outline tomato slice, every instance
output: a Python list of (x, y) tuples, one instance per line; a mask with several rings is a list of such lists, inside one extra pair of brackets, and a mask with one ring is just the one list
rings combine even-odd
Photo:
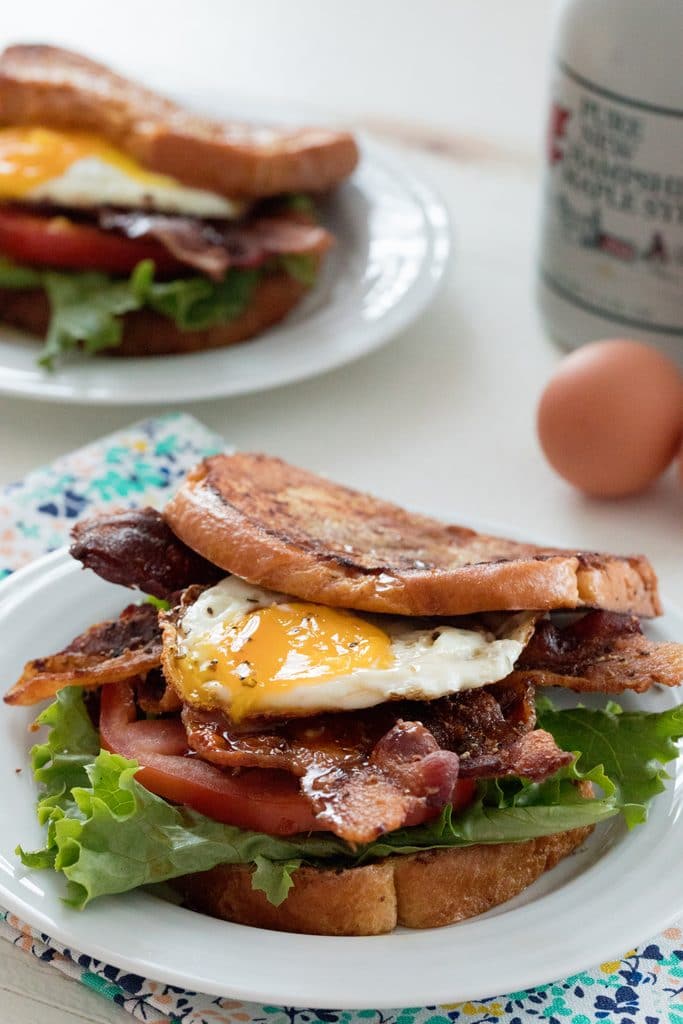
[(290, 835), (319, 828), (307, 800), (299, 791), (296, 778), (282, 772), (253, 768), (236, 775), (229, 774), (195, 757), (189, 755), (185, 729), (179, 719), (137, 720), (132, 686), (125, 682), (101, 687), (100, 740), (107, 750), (138, 761), (140, 767), (136, 779), (149, 790), (173, 802), (185, 804), (217, 821), (274, 835)]
[(130, 273), (141, 260), (150, 259), (154, 261), (157, 272), (165, 274), (182, 270), (183, 266), (165, 248), (161, 243), (153, 239), (132, 239), (89, 225), (80, 224), (61, 216), (46, 216), (0, 206), (0, 253), (24, 264), (69, 269), (92, 269), (112, 273)]
[(453, 811), (458, 812), (463, 810), (472, 803), (475, 797), (477, 789), (477, 783), (475, 779), (469, 778), (459, 778), (454, 789), (452, 801)]

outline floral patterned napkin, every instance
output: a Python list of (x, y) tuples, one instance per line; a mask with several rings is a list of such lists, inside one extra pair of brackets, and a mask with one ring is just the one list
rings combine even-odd
[[(386, 1010), (339, 1011), (256, 1005), (183, 990), (123, 971), (60, 945), (0, 908), (0, 936), (65, 974), (104, 995), (147, 1024), (314, 1024), (521, 1024), (534, 1021), (546, 1024), (683, 1024), (683, 928), (671, 927), (645, 947), (575, 976), (528, 991), (447, 1006)], [(71, 527), (79, 517), (110, 508), (150, 504), (160, 507), (189, 468), (203, 456), (224, 449), (224, 442), (192, 417), (182, 414), (171, 414), (134, 425), (64, 457), (0, 491), (0, 578), (66, 541)]]

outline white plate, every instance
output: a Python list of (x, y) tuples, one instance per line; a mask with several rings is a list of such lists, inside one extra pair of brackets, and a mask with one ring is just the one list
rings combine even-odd
[(319, 280), (300, 305), (284, 321), (253, 340), (225, 348), (191, 354), (140, 359), (74, 357), (50, 374), (36, 365), (39, 343), (16, 330), (0, 324), (0, 393), (63, 402), (90, 404), (179, 403), (259, 391), (325, 372), (357, 358), (385, 343), (416, 318), (431, 300), (442, 277), (450, 251), (450, 230), (447, 209), (431, 189), (376, 143), (362, 139), (362, 160), (352, 179), (322, 204), (323, 223), (335, 234), (336, 244), (326, 259)]
[[(356, 938), (298, 936), (245, 927), (201, 916), (140, 892), (99, 900), (81, 914), (60, 903), (61, 880), (51, 872), (24, 872), (13, 853), (17, 842), (29, 848), (42, 844), (42, 832), (34, 819), (34, 786), (26, 763), (32, 710), (3, 707), (0, 713), (0, 903), (56, 940), (122, 968), (174, 985), (219, 995), (283, 1005), (346, 1008), (413, 1006), (478, 998), (522, 989), (565, 976), (620, 954), (669, 924), (683, 909), (683, 873), (677, 869), (683, 840), (681, 759), (671, 769), (672, 781), (652, 806), (649, 823), (628, 833), (618, 821), (600, 826), (580, 853), (573, 855), (514, 900), (481, 917), (446, 928), (421, 931), (398, 930), (387, 936)], [(28, 658), (55, 650), (92, 622), (116, 613), (130, 598), (130, 592), (103, 582), (59, 551), (30, 565), (0, 586), (1, 667), (3, 684), (11, 684)], [(627, 708), (663, 709), (676, 703), (676, 694), (664, 690), (643, 696), (620, 699)], [(656, 639), (683, 638), (683, 615), (672, 611), (647, 630)]]

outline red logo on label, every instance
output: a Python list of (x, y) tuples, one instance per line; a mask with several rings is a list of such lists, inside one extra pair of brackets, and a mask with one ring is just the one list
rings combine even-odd
[(564, 138), (566, 134), (567, 123), (571, 115), (571, 110), (563, 107), (556, 103), (551, 105), (548, 139), (548, 158), (551, 165), (561, 161), (565, 157), (562, 148), (558, 145), (558, 141)]

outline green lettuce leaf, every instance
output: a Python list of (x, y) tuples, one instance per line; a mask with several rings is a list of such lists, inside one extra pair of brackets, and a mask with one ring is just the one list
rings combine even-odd
[(279, 257), (278, 262), (287, 273), (297, 281), (309, 288), (316, 280), (318, 269), (318, 262), (315, 256), (311, 254), (286, 254)]
[(29, 288), (42, 286), (42, 277), (41, 272), (30, 267), (16, 264), (4, 257), (0, 257), (0, 288), (12, 289), (15, 288)]
[(230, 321), (239, 316), (249, 303), (262, 272), (255, 269), (230, 269), (222, 281), (216, 282), (204, 277), (183, 278), (165, 282), (153, 282), (154, 267), (152, 261), (144, 261), (136, 267), (131, 280), (133, 289), (144, 305), (169, 318), (182, 330), (199, 330)]
[(630, 827), (646, 820), (648, 802), (663, 790), (668, 774), (663, 766), (678, 756), (676, 741), (683, 737), (683, 705), (660, 713), (624, 712), (618, 704), (611, 702), (603, 709), (591, 709), (581, 706), (572, 709), (556, 710), (545, 697), (537, 701), (539, 726), (551, 732), (560, 747), (577, 753), (579, 769), (589, 772), (600, 764), (614, 785), (616, 803)]
[[(615, 788), (599, 766), (587, 773), (581, 773), (574, 762), (543, 783), (535, 783), (515, 777), (480, 781), (477, 798), (462, 814), (454, 815), (451, 807), (446, 807), (439, 818), (426, 824), (390, 833), (365, 848), (359, 856), (363, 861), (393, 854), (407, 854), (435, 848), (523, 841), (597, 823), (620, 813), (614, 798)], [(603, 790), (602, 797), (583, 798), (575, 783), (583, 780), (591, 782)]]
[(42, 711), (36, 720), (36, 726), (46, 726), (49, 731), (45, 742), (34, 745), (31, 751), (31, 763), (34, 776), (40, 787), (43, 798), (59, 797), (63, 802), (70, 802), (73, 788), (88, 784), (87, 768), (93, 761), (100, 749), (99, 737), (88, 715), (81, 690), (75, 687), (67, 687), (57, 693), (55, 701)]
[(302, 865), (302, 859), (293, 859), (286, 861), (275, 861), (266, 856), (258, 854), (254, 858), (255, 867), (252, 873), (251, 884), (253, 889), (264, 893), (271, 904), (278, 906), (285, 900), (294, 883), (293, 873)]
[[(27, 867), (51, 867), (63, 873), (68, 882), (68, 901), (80, 909), (95, 897), (160, 882), (222, 864), (252, 864), (252, 884), (277, 906), (285, 899), (301, 863), (333, 868), (365, 863), (384, 856), (484, 843), (517, 842), (602, 821), (623, 812), (629, 824), (642, 820), (648, 799), (663, 786), (663, 764), (677, 755), (674, 739), (683, 734), (683, 710), (658, 714), (619, 712), (614, 704), (599, 713), (582, 708), (556, 712), (545, 700), (540, 707), (540, 721), (566, 749), (578, 749), (581, 741), (590, 741), (573, 763), (542, 783), (513, 777), (479, 782), (476, 801), (459, 815), (447, 807), (437, 819), (420, 826), (398, 830), (366, 846), (354, 848), (329, 833), (279, 838), (218, 823), (188, 808), (173, 805), (146, 790), (135, 779), (136, 763), (105, 751), (98, 752), (98, 737), (90, 722), (80, 690), (69, 688), (40, 716), (39, 723), (51, 729), (46, 741), (33, 748), (32, 763), (41, 792), (38, 804), (39, 819), (47, 826), (46, 847), (34, 852), (18, 851)], [(590, 780), (597, 789), (593, 798), (582, 798), (576, 782)]]
[(304, 193), (292, 193), (282, 197), (278, 204), (283, 208), (296, 212), (304, 213), (317, 219), (318, 212), (314, 200), (308, 195)]
[(48, 295), (52, 314), (43, 348), (38, 363), (50, 369), (56, 357), (81, 346), (86, 354), (93, 354), (104, 349), (115, 347), (120, 343), (122, 335), (121, 315), (140, 308), (140, 301), (127, 280), (113, 280), (105, 274), (90, 272), (67, 274), (47, 271), (42, 274), (42, 284)]
[(72, 794), (75, 788), (88, 784), (88, 770), (100, 748), (98, 735), (91, 722), (82, 697), (82, 692), (77, 688), (65, 688), (58, 692), (56, 700), (37, 717), (36, 726), (48, 726), (49, 732), (45, 742), (34, 745), (31, 751), (31, 763), (34, 776), (40, 787), (41, 795), (37, 805), (37, 815), (40, 823), (47, 827), (46, 842), (44, 849), (31, 853), (19, 850), (24, 864), (31, 868), (54, 867), (57, 850), (55, 843), (55, 825), (58, 820), (76, 809)]

